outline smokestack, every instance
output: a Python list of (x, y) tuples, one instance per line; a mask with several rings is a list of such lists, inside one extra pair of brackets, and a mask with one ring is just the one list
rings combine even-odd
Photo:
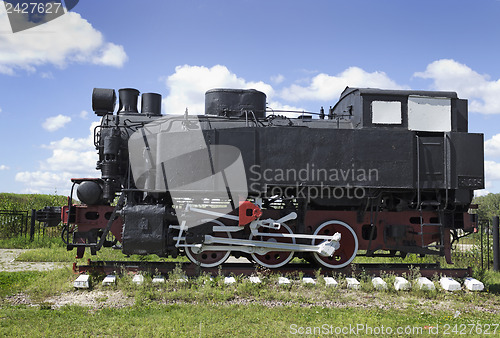
[(162, 97), (160, 94), (154, 93), (144, 93), (143, 95), (142, 93), (141, 106), (141, 114), (156, 115), (161, 115), (161, 109)]
[(139, 91), (137, 89), (129, 88), (119, 89), (119, 105), (118, 114), (138, 113), (137, 107)]

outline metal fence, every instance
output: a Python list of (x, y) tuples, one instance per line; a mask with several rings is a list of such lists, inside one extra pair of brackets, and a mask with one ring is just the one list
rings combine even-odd
[[(459, 239), (458, 241), (455, 240), (452, 246), (452, 254), (455, 260), (463, 260), (469, 264), (469, 265), (482, 270), (488, 270), (493, 269), (499, 272), (500, 263), (499, 232), (498, 217), (494, 217), (490, 220), (484, 219), (479, 221), (477, 231)], [(459, 237), (465, 235), (465, 234), (459, 232)]]
[(490, 269), (493, 265), (493, 250), (492, 245), (493, 241), (492, 230), (492, 223), (490, 220), (479, 223), (479, 233), (478, 240), (480, 244), (480, 257), (479, 257), (481, 265), (481, 270), (486, 269)]
[(7, 239), (23, 237), (32, 241), (39, 238), (43, 238), (46, 236), (59, 236), (60, 230), (47, 227), (45, 223), (37, 221), (35, 216), (34, 211), (0, 210), (0, 239)]
[(26, 236), (30, 230), (28, 226), (30, 222), (30, 215), (28, 211), (0, 210), (0, 238), (3, 239), (20, 236)]
[(461, 265), (484, 269), (489, 269), (491, 264), (490, 245), (491, 239), (489, 235), (490, 231), (490, 221), (480, 221), (477, 230), (471, 233), (465, 233), (459, 229), (452, 239), (452, 256), (454, 263), (458, 263)]

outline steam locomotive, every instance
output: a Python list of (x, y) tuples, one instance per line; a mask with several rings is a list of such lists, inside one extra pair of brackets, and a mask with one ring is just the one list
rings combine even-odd
[[(358, 254), (367, 256), (419, 254), (444, 256), (451, 263), (451, 242), (476, 228), (474, 215), (468, 213), (474, 190), (484, 188), (483, 134), (468, 133), (467, 100), (459, 99), (455, 92), (371, 89), (347, 87), (336, 104), (317, 113), (276, 111), (267, 107), (265, 93), (252, 89), (212, 89), (205, 93), (205, 114), (161, 115), (162, 97), (155, 93), (142, 93), (140, 113), (138, 107), (139, 90), (128, 88), (119, 90), (119, 107), (115, 114), (115, 90), (95, 88), (92, 97), (93, 110), (102, 121), (95, 130), (94, 142), (99, 154), (97, 168), (101, 173), (100, 178), (74, 178), (69, 205), (62, 208), (63, 238), (69, 250), (77, 248), (77, 257), (82, 257), (86, 247), (94, 254), (104, 246), (120, 246), (124, 254), (155, 254), (162, 257), (183, 255), (202, 267), (219, 266), (230, 256), (244, 256), (264, 267), (279, 268), (298, 256), (330, 270), (348, 265)], [(75, 190), (80, 204), (71, 202)]]

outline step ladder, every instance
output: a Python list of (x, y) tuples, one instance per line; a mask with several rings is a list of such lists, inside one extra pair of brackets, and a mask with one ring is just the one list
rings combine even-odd
[[(438, 222), (433, 222), (425, 223), (423, 219), (422, 204), (419, 209), (420, 215), (420, 232), (417, 234), (420, 235), (421, 241), (421, 248), (429, 248), (439, 249), (439, 251), (444, 250), (444, 227), (442, 222), (444, 215), (444, 211), (440, 210), (438, 212)], [(439, 233), (439, 244), (435, 244), (425, 245), (424, 238), (427, 235), (435, 235)], [(433, 231), (428, 231), (430, 227), (439, 227), (439, 232)], [(425, 206), (425, 201), (423, 205)]]
[[(418, 134), (416, 136), (417, 158), (417, 205), (420, 215), (420, 232), (417, 234), (420, 235), (422, 248), (432, 249), (438, 249), (442, 255), (444, 252), (444, 226), (443, 222), (445, 215), (445, 209), (448, 203), (449, 195), (448, 186), (449, 188), (448, 161), (447, 162), (448, 155), (449, 141), (448, 134), (444, 132), (443, 139), (443, 180), (445, 192), (445, 196), (444, 207), (440, 208), (441, 204), (439, 201), (422, 201), (421, 182), (421, 172), (420, 168), (421, 160), (421, 153), (420, 149), (421, 141)], [(438, 222), (424, 222), (423, 213), (423, 208), (428, 206), (433, 206), (437, 208), (438, 214)], [(427, 235), (435, 235), (439, 233), (439, 244), (434, 244), (426, 245), (423, 238)], [(429, 227), (439, 227), (439, 232), (427, 231)]]

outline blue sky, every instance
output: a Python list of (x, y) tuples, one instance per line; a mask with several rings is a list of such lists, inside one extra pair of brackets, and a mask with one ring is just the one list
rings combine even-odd
[(256, 88), (267, 93), (269, 104), (276, 109), (289, 107), (315, 111), (335, 103), (345, 86), (457, 91), (460, 97), (469, 99), (469, 129), (485, 135), (487, 189), (483, 192), (500, 192), (500, 45), (500, 1), (399, 1), (395, 0), (307, 1), (171, 1), (81, 0), (73, 11), (38, 27), (12, 34), (4, 8), (0, 6), (0, 168), (0, 192), (68, 193), (69, 177), (98, 176), (95, 166), (96, 155), (91, 143), (90, 128), (98, 119), (91, 110), (91, 92), (94, 87), (113, 88), (134, 87), (143, 92), (158, 92), (164, 96), (163, 113), (183, 113), (186, 107), (193, 113), (202, 113), (205, 90), (216, 87)]

